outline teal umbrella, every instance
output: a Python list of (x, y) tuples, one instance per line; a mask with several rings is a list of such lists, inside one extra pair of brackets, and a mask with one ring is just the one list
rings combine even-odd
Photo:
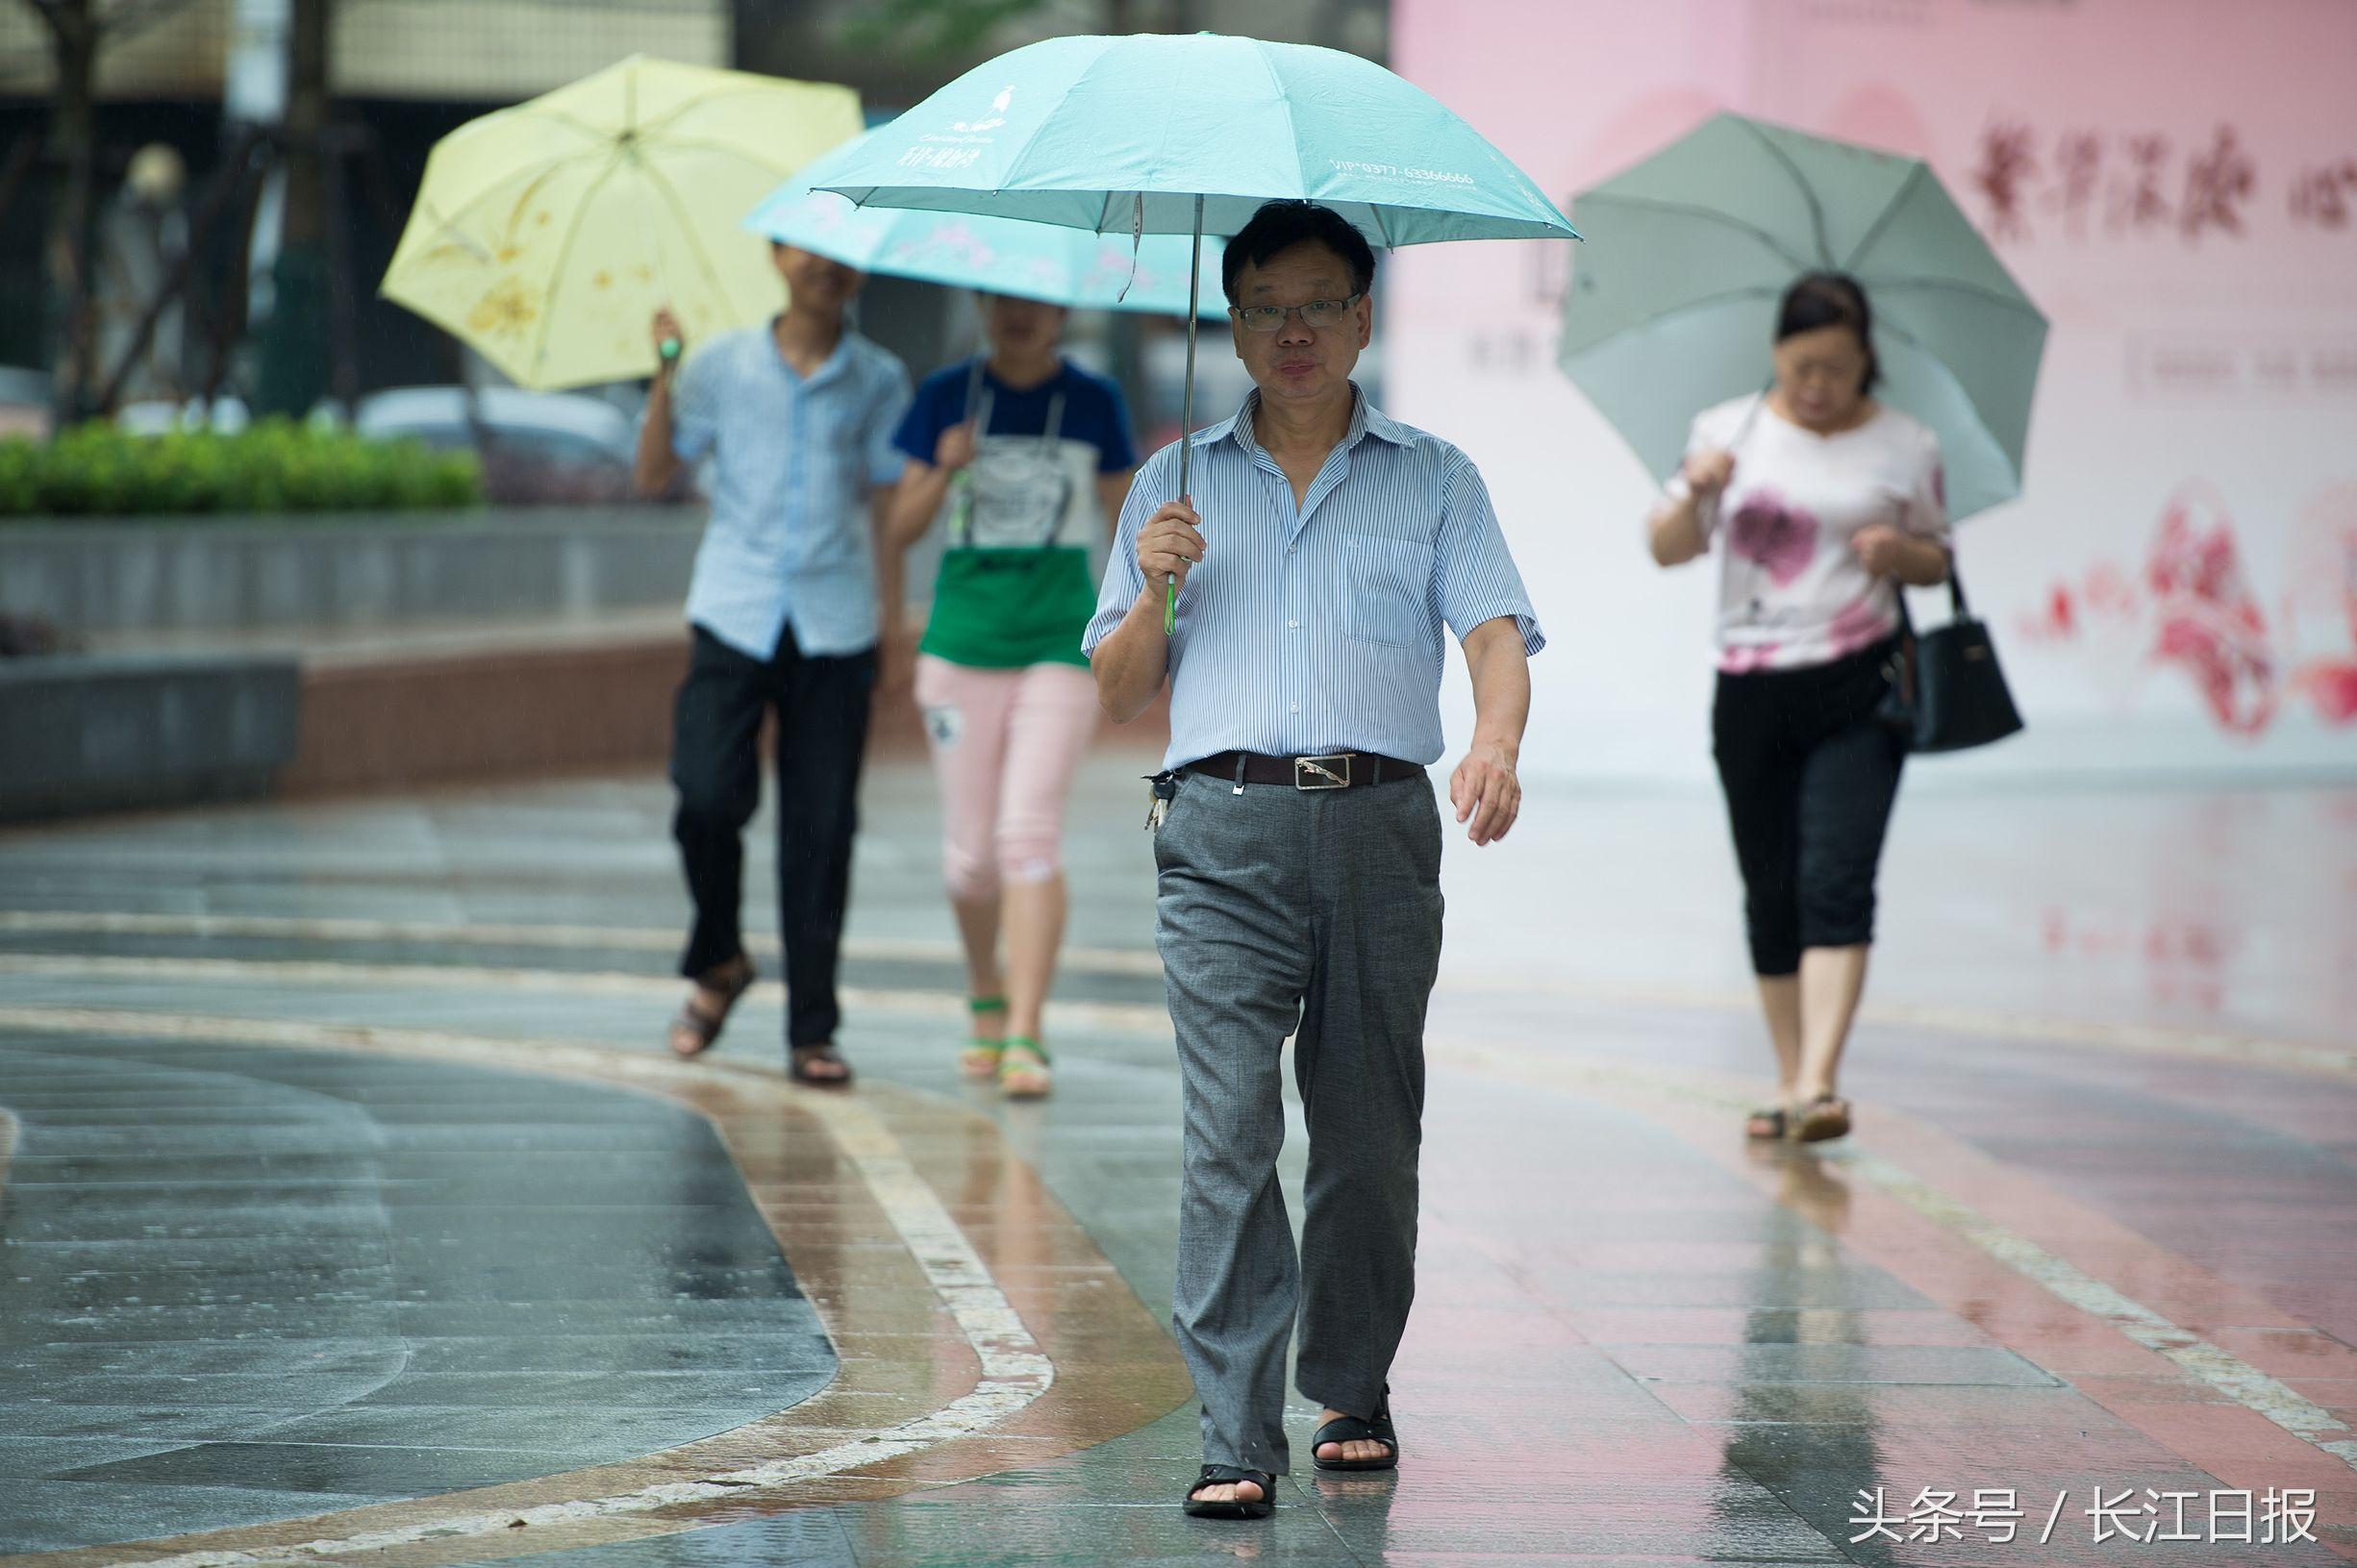
[(1581, 252), (1565, 311), (1559, 363), (1658, 477), (1677, 468), (1693, 413), (1763, 386), (1780, 295), (1801, 272), (1827, 267), (1854, 274), (1870, 296), (1884, 383), (1875, 395), (1925, 422), (1942, 440), (1951, 515), (1966, 516), (2019, 494), (2025, 436), (2047, 323), (1924, 162), (1723, 113), (1646, 160), (1574, 198), (1574, 219), (1611, 237)]
[[(1573, 226), (1513, 162), (1435, 99), (1378, 65), (1340, 51), (1200, 33), (1194, 36), (1064, 37), (1016, 49), (967, 72), (877, 132), (827, 172), (823, 185), (864, 206), (983, 213), (1117, 236), (1181, 235), (1201, 236), (1234, 236), (1267, 200), (1308, 200), (1335, 209), (1379, 247), (1474, 238), (1577, 238)], [(1195, 320), (1191, 316), (1183, 420), (1191, 432)], [(1180, 490), (1186, 491), (1191, 444), (1181, 443)]]
[(873, 134), (825, 182), (861, 204), (986, 213), (1114, 234), (1235, 234), (1267, 199), (1305, 199), (1334, 208), (1380, 246), (1472, 238), (1577, 237), (1571, 224), (1512, 162), (1437, 100), (1379, 65), (1341, 51), (1208, 34), (1058, 37), (1014, 50), (967, 72)]
[[(824, 255), (863, 271), (1033, 299), (1067, 307), (1185, 315), (1193, 262), (1189, 242), (1175, 236), (1149, 236), (1135, 247), (1126, 239), (1057, 225), (965, 213), (858, 206), (821, 186), (831, 170), (864, 137), (817, 160), (768, 196), (745, 220), (744, 227), (773, 239)], [(1217, 246), (1209, 254), (1214, 279), (1206, 285), (1197, 278), (1197, 310), (1206, 314), (1222, 314), (1226, 302), (1216, 283)]]

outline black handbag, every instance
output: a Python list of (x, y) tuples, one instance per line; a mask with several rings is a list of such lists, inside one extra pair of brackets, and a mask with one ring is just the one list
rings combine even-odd
[(1890, 685), (1876, 715), (1906, 734), (1911, 751), (1925, 753), (1952, 752), (1989, 744), (2020, 731), (2024, 726), (2009, 691), (1987, 626), (1970, 614), (1959, 576), (1952, 568), (1948, 580), (1953, 616), (1948, 624), (1919, 635), (1913, 626), (1903, 588), (1899, 592), (1900, 646), (1884, 669)]

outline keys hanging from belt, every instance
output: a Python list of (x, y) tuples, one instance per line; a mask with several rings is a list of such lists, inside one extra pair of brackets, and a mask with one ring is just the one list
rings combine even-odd
[(1173, 771), (1166, 771), (1147, 778), (1151, 796), (1144, 831), (1158, 832), (1166, 817), (1169, 805), (1176, 797), (1179, 775)]

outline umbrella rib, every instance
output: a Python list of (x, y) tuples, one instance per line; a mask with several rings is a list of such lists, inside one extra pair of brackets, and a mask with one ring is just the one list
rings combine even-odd
[(1877, 322), (1876, 330), (1889, 335), (1920, 353), (1936, 367), (1954, 381), (1986, 434), (1988, 420), (1979, 404), (1963, 386), (1953, 371), (1923, 338), (1900, 323), (1885, 320)]
[[(446, 215), (438, 216), (436, 221), (440, 230), (460, 233), (462, 237), (468, 237), (459, 226), (468, 213), (509, 187), (514, 175), (488, 185)], [(578, 159), (594, 156), (593, 150), (582, 149), (554, 156), (530, 168), (523, 191), (528, 195), (546, 178), (564, 164)], [(525, 174), (527, 170), (517, 170), (514, 174)]]
[(554, 109), (520, 106), (517, 112), (521, 117), (552, 121), (580, 133), (595, 144), (609, 145), (617, 139), (615, 133)]
[[(1934, 368), (1948, 378), (1970, 410), (1981, 436), (1995, 444), (1993, 435), (1989, 428), (1989, 417), (1955, 374), (1921, 338), (1901, 325), (1887, 321), (1877, 322), (1877, 331), (1887, 333), (1924, 355)], [(2014, 486), (2011, 495), (2018, 495), (2021, 479), (2015, 458), (1998, 443), (1998, 456), (2004, 460), (2006, 480)], [(1955, 522), (1973, 513), (1951, 514), (1950, 521)]]
[(1754, 286), (1731, 289), (1687, 299), (1620, 328), (1607, 336), (1577, 350), (1571, 357), (1577, 358), (1608, 343), (1644, 331), (1679, 315), (1732, 301), (1746, 299), (1775, 299), (1780, 291), (1774, 288)]
[(1288, 126), (1294, 163), (1294, 188), (1303, 192), (1306, 200), (1309, 187), (1307, 173), (1301, 163), (1302, 144), (1298, 127), (1294, 120), (1292, 106), (1284, 82), (1278, 75), (1264, 40), (1252, 39), (1254, 57), (1263, 67), (1272, 96), (1283, 108)]
[(639, 128), (644, 135), (652, 135), (666, 127), (690, 112), (721, 97), (751, 89), (731, 85), (724, 87), (696, 92), (678, 103), (656, 118), (651, 119)]
[(622, 163), (622, 155), (617, 148), (579, 199), (550, 272), (540, 329), (537, 336), (530, 364), (537, 378), (539, 362), (544, 353), (554, 315), (554, 293), (592, 201), (600, 188)]
[(1921, 337), (1902, 323), (1887, 318), (1876, 323), (1876, 331), (1886, 332), (1910, 346), (1930, 355), (1931, 351)]
[(1987, 286), (1960, 280), (1918, 277), (1892, 277), (1876, 279), (1862, 279), (1861, 283), (1875, 294), (1911, 290), (1943, 290), (1974, 297), (1985, 302), (2030, 317), (2043, 326), (2046, 324), (2046, 317), (2032, 303)]
[(639, 166), (642, 176), (658, 187), (680, 226), (683, 239), (704, 275), (707, 284), (726, 306), (734, 302), (707, 254), (696, 238), (696, 228), (677, 188), (650, 163), (641, 161)]
[(1882, 236), (1928, 171), (1928, 164), (1918, 162), (1900, 188), (1878, 215), (1868, 230), (1843, 263), (1843, 270), (1854, 273), (1861, 260)]
[(1787, 248), (1773, 234), (1754, 224), (1731, 217), (1722, 212), (1691, 204), (1605, 192), (1591, 192), (1579, 198), (1581, 205), (1603, 203), (1679, 214), (1715, 223), (1749, 235), (1797, 270), (1808, 271), (1809, 263)]
[(731, 83), (692, 92), (658, 116), (650, 119), (640, 128), (643, 132), (651, 134), (668, 125), (689, 112), (719, 98), (756, 89), (743, 85)]
[[(1987, 286), (1957, 280), (1917, 277), (1874, 279), (1869, 286), (1872, 292), (1886, 294), (1905, 290), (1943, 290), (1975, 297), (1986, 303), (2024, 314), (2044, 325), (2045, 316), (2025, 299), (2007, 295)], [(1929, 175), (1929, 165), (1918, 161), (1902, 186), (1845, 261), (1843, 269), (1855, 273), (1863, 260), (1891, 228), (1909, 198)], [(1921, 348), (1920, 341), (1909, 338)]]
[[(423, 255), (433, 255), (453, 246), (479, 261), (489, 261), (491, 253), (473, 236), (457, 228), (434, 210), (430, 201), (420, 195), (417, 205), (405, 228), (392, 261), (388, 266), (385, 279), (389, 280), (404, 259), (403, 248), (410, 245), (413, 234), (420, 236), (415, 242)], [(413, 256), (406, 259), (415, 265), (417, 258)]]
[(1830, 267), (1834, 265), (1826, 231), (1823, 210), (1816, 192), (1790, 155), (1772, 141), (1762, 127), (1752, 120), (1739, 116), (1738, 121), (1791, 176), (1809, 211), (1821, 266)]
[[(1169, 143), (1171, 128), (1181, 97), (1175, 93), (1165, 97), (1166, 109), (1164, 122), (1156, 146), (1154, 176), (1159, 177)], [(1202, 205), (1209, 192), (1191, 192), (1193, 204), (1190, 234), (1200, 235)], [(1189, 354), (1189, 374), (1191, 386), (1193, 364), (1194, 341), (1191, 331)], [(1184, 441), (1191, 432), (1181, 432)], [(1092, 61), (1090, 65), (1092, 71), (1097, 62)], [(1189, 319), (1191, 327), (1194, 318), (1191, 314)], [(1256, 49), (1255, 58), (1261, 58)], [(1184, 467), (1185, 448), (1182, 457)]]

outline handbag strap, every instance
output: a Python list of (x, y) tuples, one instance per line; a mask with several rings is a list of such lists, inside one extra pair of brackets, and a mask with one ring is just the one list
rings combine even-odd
[[(1952, 551), (1946, 583), (1951, 604), (1951, 625), (1970, 620), (1968, 605)], [(1916, 635), (1908, 602), (1905, 583), (1895, 583), (1894, 589), (1899, 626), (1902, 635), (1910, 638)]]

